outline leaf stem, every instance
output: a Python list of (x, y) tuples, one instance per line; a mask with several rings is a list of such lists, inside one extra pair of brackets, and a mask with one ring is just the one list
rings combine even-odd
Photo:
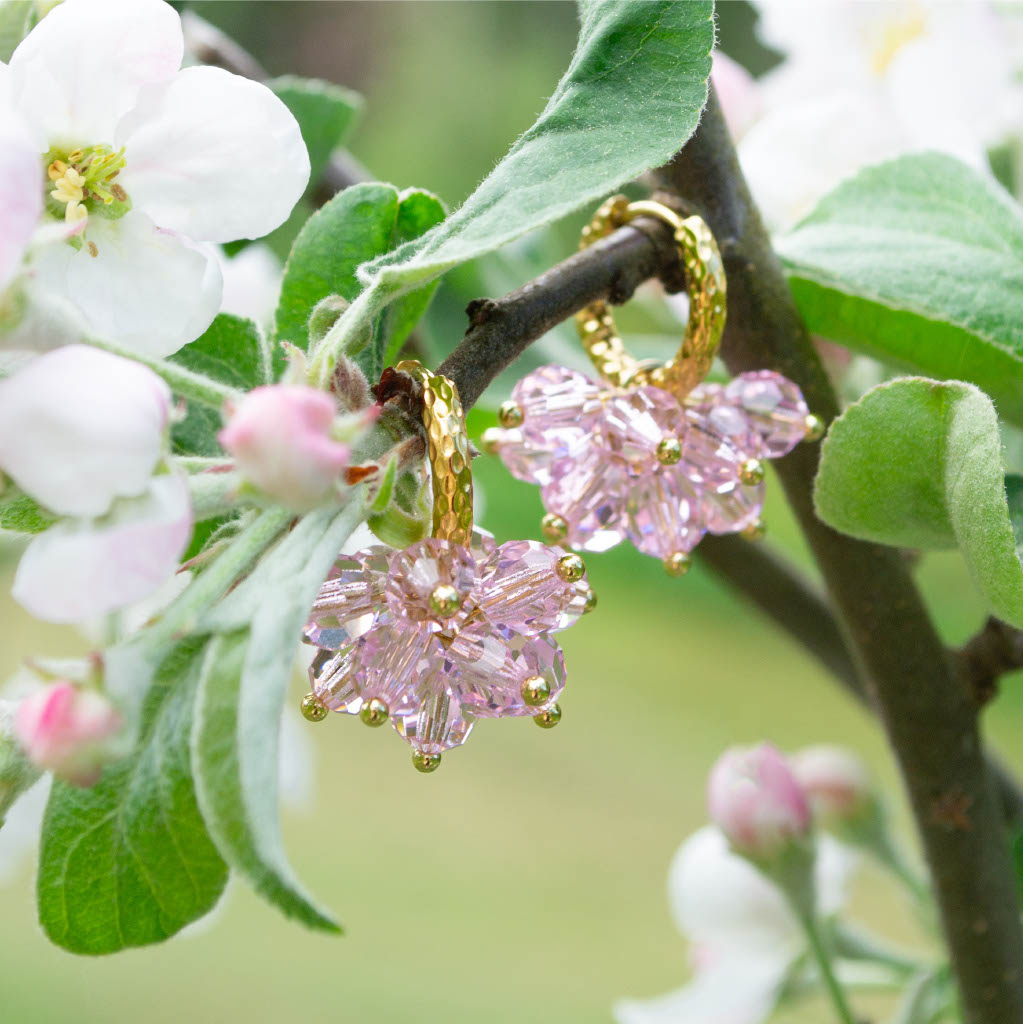
[(822, 939), (820, 929), (814, 914), (800, 911), (797, 907), (797, 914), (808, 940), (809, 947), (816, 961), (822, 978), (835, 1009), (838, 1020), (843, 1024), (859, 1024), (847, 1001), (845, 993), (836, 976), (832, 967), (830, 954)]

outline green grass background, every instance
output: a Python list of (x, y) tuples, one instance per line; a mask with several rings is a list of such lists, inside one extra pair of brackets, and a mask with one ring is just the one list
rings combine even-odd
[[(310, 813), (285, 812), (286, 845), (302, 879), (336, 911), (347, 931), (340, 939), (304, 932), (234, 882), (211, 923), (162, 946), (98, 960), (77, 958), (49, 946), (36, 926), (30, 863), (0, 893), (0, 1019), (4, 1024), (324, 1021), (437, 1024), (606, 1021), (615, 998), (662, 994), (684, 982), (687, 949), (670, 922), (665, 895), (667, 863), (684, 836), (704, 823), (703, 790), (707, 770), (724, 746), (768, 738), (787, 750), (815, 742), (844, 742), (867, 759), (905, 819), (891, 761), (878, 730), (807, 656), (699, 570), (682, 580), (668, 580), (657, 563), (626, 547), (587, 559), (600, 607), (562, 637), (570, 672), (563, 723), (550, 733), (522, 721), (483, 723), (432, 777), (413, 772), (405, 746), (388, 730), (372, 731), (339, 716), (310, 730), (318, 776)], [(433, 188), (451, 203), (464, 196), (540, 109), (567, 59), (574, 33), (574, 8), (567, 3), (209, 3), (198, 10), (233, 30), (276, 72), (293, 71), (331, 78), (365, 92), (368, 110), (352, 144), (355, 154), (384, 180)], [(17, 552), (0, 552), (0, 679), (31, 653), (57, 655), (82, 649), (78, 635), (31, 621), (6, 595)], [(918, 573), (945, 637), (959, 643), (984, 617), (956, 555), (927, 558)], [(540, 506), (535, 490), (511, 480), (495, 460), (482, 459), (475, 470), (488, 507), (483, 524), (503, 539), (536, 535)], [(855, 913), (892, 938), (920, 943), (900, 893), (868, 866), (854, 888)], [(990, 734), (1009, 762), (1023, 769), (1023, 678), (1006, 678), (1001, 698), (987, 715)], [(769, 540), (806, 565), (807, 558), (772, 479)], [(740, 53), (745, 39), (742, 5), (727, 4), (721, 31)], [(823, 1005), (811, 1001), (777, 1020), (810, 1024), (829, 1019)], [(863, 1014), (889, 1005), (874, 997), (855, 1001)]]

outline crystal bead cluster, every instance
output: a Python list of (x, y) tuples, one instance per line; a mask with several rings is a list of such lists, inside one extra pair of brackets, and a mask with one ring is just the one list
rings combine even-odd
[(502, 427), (486, 432), (485, 445), (498, 453), (513, 476), (540, 486), (545, 509), (544, 535), (580, 549), (603, 552), (628, 538), (641, 552), (662, 559), (669, 572), (680, 573), (688, 567), (689, 553), (706, 533), (723, 534), (755, 529), (760, 521), (764, 492), (762, 460), (780, 457), (819, 429), (795, 383), (772, 371), (745, 372), (726, 385), (701, 382), (681, 402), (671, 391), (648, 385), (624, 389), (594, 383), (582, 374), (561, 366), (544, 366), (521, 380), (499, 414)]
[(322, 718), (326, 709), (359, 716), (369, 726), (388, 722), (412, 746), (414, 765), (423, 772), (437, 768), (443, 751), (464, 743), (478, 718), (531, 717), (542, 727), (556, 725), (561, 713), (556, 701), (565, 684), (564, 658), (553, 633), (574, 623), (594, 602), (580, 556), (533, 541), (514, 541), (498, 546), (491, 536), (476, 530), (468, 547), (440, 538), (428, 538), (398, 552), (378, 545), (337, 560), (314, 605), (304, 638), (320, 649), (310, 670), (314, 690), (304, 705), (308, 718)]

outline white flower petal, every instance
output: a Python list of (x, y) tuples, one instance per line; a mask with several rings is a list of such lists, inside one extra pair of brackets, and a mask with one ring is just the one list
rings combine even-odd
[(97, 256), (91, 256), (87, 246), (76, 252), (68, 245), (47, 246), (34, 258), (39, 287), (74, 305), (94, 335), (147, 357), (164, 358), (203, 333), (219, 310), (221, 291), (220, 270), (213, 255), (174, 232), (157, 227), (142, 213), (135, 209), (118, 220), (90, 217), (85, 237), (96, 246)]
[(763, 1024), (773, 1011), (789, 966), (787, 957), (777, 956), (758, 959), (734, 960), (715, 969), (699, 974), (689, 985), (666, 995), (647, 1000), (622, 1000), (612, 1008), (617, 1024)]
[(40, 162), (38, 154), (18, 125), (7, 121), (2, 103), (0, 102), (0, 164), (0, 271), (0, 294), (21, 268), (23, 258), (42, 211), (42, 192), (40, 188)]
[(138, 363), (88, 346), (70, 345), (43, 355), (0, 383), (0, 467), (26, 492), (58, 515), (95, 517), (106, 513), (116, 498), (143, 495), (161, 454), (171, 397), (168, 387), (155, 373)]
[(301, 195), (309, 178), (309, 159), (298, 125), (290, 111), (267, 87), (218, 68), (194, 67), (183, 70), (168, 83), (144, 89), (137, 107), (119, 124), (116, 143), (126, 147), (126, 165), (120, 180), (136, 207), (145, 209), (157, 224), (182, 232), (193, 239), (219, 242), (264, 236), (284, 221)]
[(187, 478), (169, 474), (153, 478), (145, 497), (120, 501), (109, 520), (97, 522), (67, 520), (36, 536), (25, 550), (17, 570), (11, 595), (34, 616), (48, 622), (73, 623), (131, 604), (157, 589), (173, 574), (191, 535), (191, 515)]
[(25, 862), (37, 847), (41, 831), (43, 818), (51, 786), (51, 777), (47, 774), (37, 782), (15, 802), (7, 814), (0, 832), (0, 885), (6, 885), (17, 879)]
[(278, 301), (282, 278), (282, 265), (269, 246), (260, 243), (248, 246), (231, 259), (218, 247), (218, 258), (223, 279), (222, 311), (251, 319), (258, 324), (265, 326), (271, 323)]
[(67, 0), (49, 12), (16, 49), (10, 61), (12, 92), (16, 108), (37, 139), (39, 151), (45, 151), (54, 142), (76, 145), (112, 144), (117, 122), (134, 104), (141, 85), (170, 78), (181, 64), (183, 45), (179, 16), (164, 0)]

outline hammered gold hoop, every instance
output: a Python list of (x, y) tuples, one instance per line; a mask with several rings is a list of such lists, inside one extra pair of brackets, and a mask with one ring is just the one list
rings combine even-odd
[(714, 359), (724, 328), (726, 312), (726, 281), (719, 249), (709, 227), (696, 215), (683, 218), (667, 207), (652, 201), (629, 202), (626, 196), (614, 196), (601, 205), (588, 226), (583, 229), (579, 248), (584, 248), (638, 217), (645, 216), (661, 220), (671, 228), (684, 267), (689, 301), (689, 318), (678, 354), (664, 364), (652, 366), (640, 362), (628, 352), (615, 326), (608, 302), (601, 300), (586, 307), (576, 315), (577, 326), (583, 346), (601, 377), (616, 387), (654, 385), (669, 390), (681, 400), (706, 376)]
[(447, 377), (434, 373), (415, 360), (404, 360), (395, 368), (412, 376), (423, 386), (423, 421), (427, 436), (428, 452), (432, 475), (433, 511), (433, 536), (465, 546), (469, 545), (473, 527), (473, 489), (470, 465), (469, 445), (464, 416), (456, 385)]

